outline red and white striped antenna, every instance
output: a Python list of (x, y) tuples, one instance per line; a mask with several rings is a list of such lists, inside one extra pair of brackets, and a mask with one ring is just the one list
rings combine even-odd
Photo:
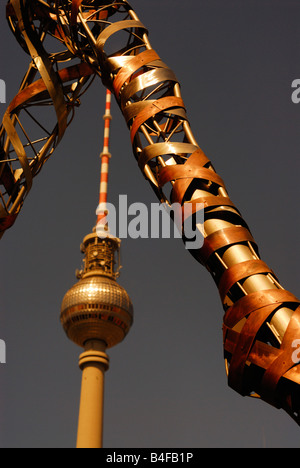
[(105, 122), (104, 131), (104, 141), (103, 150), (100, 155), (101, 161), (100, 193), (99, 194), (99, 204), (97, 210), (97, 227), (96, 227), (99, 238), (102, 234), (105, 238), (109, 233), (109, 229), (108, 224), (106, 218), (108, 214), (107, 204), (108, 186), (109, 162), (111, 155), (109, 149), (110, 127), (110, 123), (112, 119), (111, 112), (111, 92), (107, 89), (106, 98), (106, 104), (105, 113), (103, 117)]

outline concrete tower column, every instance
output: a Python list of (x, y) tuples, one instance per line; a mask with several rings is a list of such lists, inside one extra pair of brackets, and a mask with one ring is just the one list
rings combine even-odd
[(86, 448), (102, 448), (103, 440), (103, 421), (104, 399), (104, 387), (105, 373), (109, 367), (109, 358), (105, 352), (106, 348), (106, 344), (102, 341), (92, 340), (87, 342), (86, 347), (86, 351), (80, 355), (79, 362), (79, 366), (82, 371), (82, 376), (81, 395), (78, 425), (77, 444), (77, 448), (81, 449)]

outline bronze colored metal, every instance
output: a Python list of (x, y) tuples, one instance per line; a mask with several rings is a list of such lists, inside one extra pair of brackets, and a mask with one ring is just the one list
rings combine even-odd
[[(24, 50), (33, 57), (17, 95), (8, 107), (3, 119), (0, 134), (0, 234), (12, 226), (32, 186), (33, 179), (40, 171), (42, 167), (51, 155), (63, 136), (67, 127), (72, 120), (75, 108), (79, 105), (79, 99), (96, 73), (87, 63), (79, 62), (73, 53), (64, 46), (64, 50), (57, 51), (47, 50), (49, 38), (53, 37), (58, 40), (57, 45), (68, 42), (63, 30), (58, 21), (55, 6), (42, 2), (25, 2), (21, 0), (13, 0), (7, 4), (7, 17), (11, 28)], [(39, 18), (39, 29), (35, 22)]]
[[(212, 275), (219, 290), (225, 312), (224, 323), (224, 352), (229, 385), (242, 395), (259, 397), (278, 408), (283, 408), (300, 425), (300, 365), (292, 361), (293, 341), (300, 338), (300, 301), (281, 286), (272, 270), (261, 260), (257, 245), (245, 221), (228, 194), (224, 183), (196, 141), (188, 120), (178, 81), (173, 71), (162, 61), (149, 42), (147, 30), (126, 0), (112, 1), (55, 0), (46, 2), (41, 0), (12, 0), (8, 3), (7, 16), (18, 41), (33, 60), (18, 95), (5, 115), (0, 135), (1, 147), (0, 183), (2, 187), (0, 211), (0, 229), (4, 230), (12, 224), (32, 184), (32, 180), (52, 153), (63, 135), (68, 123), (67, 118), (77, 104), (79, 94), (93, 74), (97, 74), (114, 95), (129, 128), (134, 154), (141, 169), (161, 202), (190, 204), (194, 215), (197, 211), (197, 203), (205, 203), (205, 221), (201, 229), (205, 236), (204, 247), (190, 253), (205, 266)], [(43, 133), (41, 141), (31, 141), (22, 125), (22, 116), (29, 106), (38, 107), (46, 102), (53, 106), (57, 122), (51, 131)], [(65, 46), (64, 52), (47, 52), (44, 45), (48, 34)], [(113, 50), (110, 39), (121, 33), (126, 36), (121, 50)], [(78, 68), (72, 70), (72, 80), (63, 65), (66, 60), (79, 62)], [(43, 34), (36, 34), (37, 22)], [(61, 74), (66, 74), (66, 80), (61, 79)], [(35, 153), (30, 159), (29, 150)]]

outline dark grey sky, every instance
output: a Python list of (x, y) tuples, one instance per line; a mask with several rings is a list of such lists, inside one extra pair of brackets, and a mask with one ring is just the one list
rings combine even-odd
[[(300, 76), (300, 0), (131, 0), (143, 23), (148, 26), (153, 47), (175, 71), (180, 81), (193, 130), (200, 144), (226, 183), (231, 196), (243, 214), (259, 244), (262, 257), (275, 271), (284, 286), (299, 297), (299, 190), (300, 106), (291, 102), (291, 82)], [(124, 343), (109, 351), (111, 366), (106, 378), (104, 447), (178, 447), (284, 448), (299, 447), (300, 431), (296, 424), (284, 413), (261, 402), (241, 397), (228, 387), (224, 368), (222, 342), (222, 308), (216, 287), (207, 271), (186, 252), (180, 240), (127, 240), (122, 241), (123, 268), (120, 283), (129, 291), (135, 307), (135, 324)], [(94, 225), (99, 183), (99, 154), (102, 144), (105, 91), (99, 79), (86, 95), (73, 123), (55, 154), (37, 178), (14, 228), (6, 233), (1, 242), (0, 291), (0, 337), (7, 343), (7, 365), (0, 365), (0, 447), (71, 447), (75, 446), (81, 374), (78, 368), (79, 349), (66, 338), (59, 322), (60, 304), (65, 293), (76, 281), (73, 271), (81, 265), (80, 242)], [(119, 194), (127, 194), (130, 202), (156, 202), (154, 195), (141, 175), (132, 155), (128, 131), (117, 106), (113, 103), (110, 192), (110, 201), (116, 202)], [(0, 0), (0, 78), (7, 82), (7, 102), (13, 98), (27, 66), (28, 59), (5, 24), (5, 0)], [(7, 106), (0, 104), (1, 118)]]

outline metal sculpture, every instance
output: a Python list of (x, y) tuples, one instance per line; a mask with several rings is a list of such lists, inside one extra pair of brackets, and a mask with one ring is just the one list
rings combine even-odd
[[(189, 203), (195, 216), (199, 202), (205, 205), (205, 223), (199, 227), (205, 239), (202, 249), (190, 251), (193, 255), (212, 275), (219, 290), (224, 309), (224, 352), (229, 385), (240, 394), (260, 398), (278, 408), (282, 408), (300, 425), (300, 366), (293, 359), (293, 342), (300, 334), (300, 301), (281, 286), (272, 270), (261, 260), (256, 242), (241, 214), (229, 197), (224, 183), (197, 143), (188, 120), (178, 81), (174, 73), (151, 47), (147, 30), (126, 0), (85, 0), (10, 0), (7, 7), (7, 17), (17, 39), (32, 59), (29, 69), (18, 94), (6, 111), (1, 130), (1, 149), (0, 182), (1, 186), (0, 229), (3, 231), (12, 225), (32, 184), (33, 177), (37, 175), (63, 136), (80, 96), (95, 75), (99, 75), (105, 85), (114, 95), (129, 128), (134, 155), (144, 176), (148, 179), (159, 200), (171, 204), (178, 201), (183, 207)], [(32, 114), (32, 110), (53, 106), (56, 122), (52, 130), (47, 130)], [(21, 117), (30, 115), (44, 135), (39, 138), (28, 136)], [(53, 52), (52, 47), (59, 44), (62, 50)], [(122, 46), (114, 46), (117, 40), (121, 41)]]

